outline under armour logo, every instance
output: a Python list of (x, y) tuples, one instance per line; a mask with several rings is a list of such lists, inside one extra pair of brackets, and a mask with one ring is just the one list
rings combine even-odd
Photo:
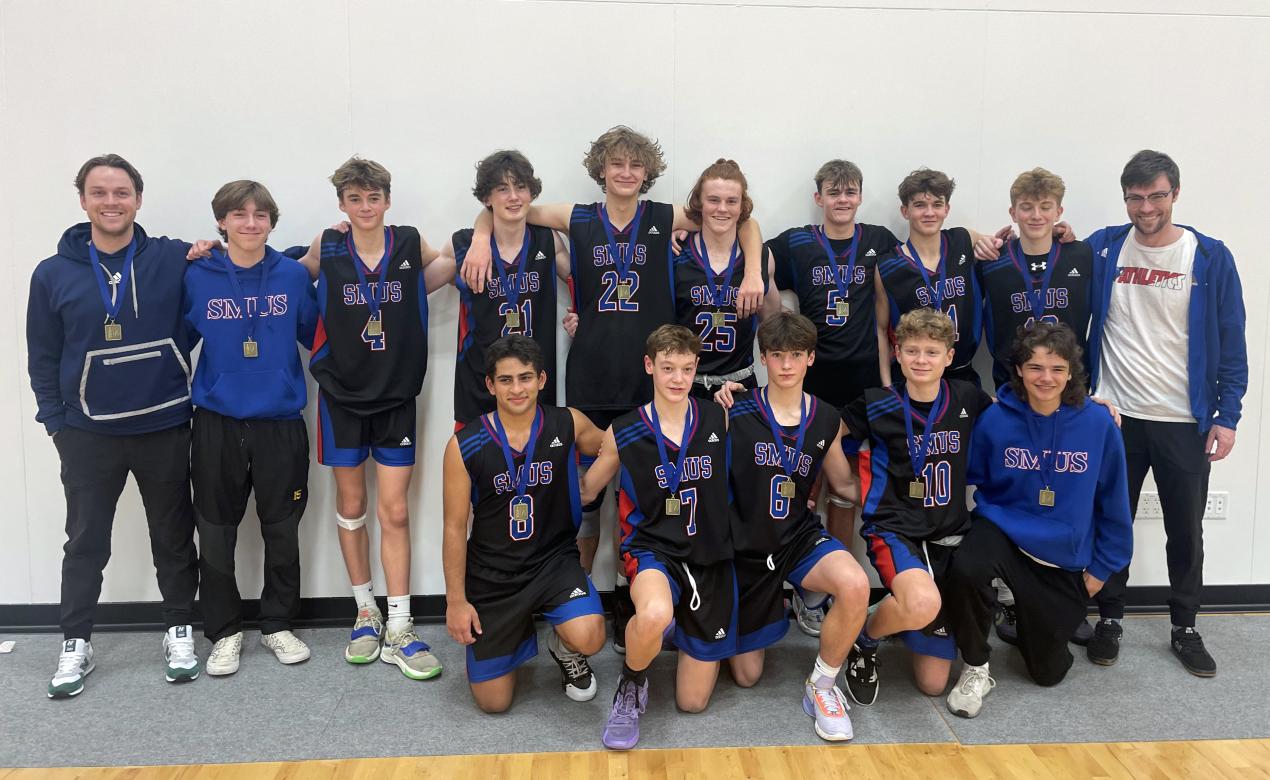
[(1030, 263), (1030, 270), (1034, 272), (1040, 271), (1044, 271), (1047, 266), (1047, 262), (1041, 262), (1037, 263)]

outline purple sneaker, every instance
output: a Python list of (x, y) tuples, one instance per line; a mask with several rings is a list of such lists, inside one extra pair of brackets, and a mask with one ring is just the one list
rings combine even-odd
[[(809, 678), (805, 684), (805, 693), (802, 705), (805, 713), (815, 719), (814, 729), (817, 735), (828, 741), (844, 741), (852, 739), (853, 735), (852, 725), (847, 712), (849, 708), (841, 691), (837, 686), (819, 687)], [(822, 678), (822, 682), (829, 683), (827, 679)]]
[(638, 718), (645, 711), (648, 695), (648, 685), (647, 680), (641, 687), (628, 680), (623, 680), (616, 691), (611, 711), (603, 732), (602, 741), (605, 747), (616, 750), (628, 750), (636, 746), (639, 739)]

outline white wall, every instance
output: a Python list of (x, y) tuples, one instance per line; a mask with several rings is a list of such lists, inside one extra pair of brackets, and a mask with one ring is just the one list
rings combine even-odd
[[(1082, 231), (1125, 221), (1116, 179), (1125, 160), (1140, 147), (1164, 149), (1181, 164), (1184, 185), (1175, 216), (1227, 241), (1239, 261), (1249, 307), (1250, 387), (1234, 456), (1214, 470), (1211, 489), (1230, 491), (1229, 519), (1208, 523), (1206, 578), (1209, 583), (1270, 583), (1270, 526), (1253, 522), (1270, 493), (1262, 490), (1264, 340), (1270, 273), (1260, 261), (1265, 171), (1270, 169), (1263, 122), (1270, 113), (1270, 11), (1254, 0), (1182, 0), (1014, 1), (962, 0), (791, 0), (784, 2), (432, 2), (321, 0), (95, 3), (0, 0), (0, 262), (12, 304), (0, 327), (0, 442), (0, 496), (0, 604), (57, 602), (64, 507), (55, 453), (35, 416), (25, 369), (25, 305), (29, 275), (69, 224), (83, 219), (70, 181), (82, 160), (106, 151), (121, 153), (141, 169), (147, 185), (139, 222), (151, 232), (193, 238), (211, 235), (210, 197), (227, 180), (248, 176), (267, 183), (283, 208), (274, 246), (305, 242), (339, 216), (326, 176), (353, 152), (382, 161), (395, 173), (392, 221), (418, 225), (434, 243), (470, 222), (478, 206), (468, 193), (475, 161), (497, 147), (517, 146), (533, 160), (545, 184), (544, 201), (598, 198), (579, 162), (589, 140), (612, 124), (627, 123), (660, 138), (672, 166), (651, 195), (681, 203), (700, 169), (722, 154), (739, 160), (749, 175), (761, 222), (769, 233), (812, 219), (811, 175), (823, 160), (841, 155), (862, 165), (866, 181), (862, 218), (902, 232), (893, 190), (900, 177), (919, 164), (942, 168), (959, 180), (952, 222), (993, 230), (1007, 221), (1008, 185), (1018, 171), (1043, 164), (1068, 180), (1067, 217)], [(450, 431), (456, 297), (448, 290), (433, 297), (430, 376), (420, 400), (421, 468), (412, 497), (416, 593), (440, 593), (440, 454)], [(305, 595), (330, 596), (348, 592), (333, 529), (333, 487), (328, 473), (315, 465), (303, 534)], [(121, 502), (104, 600), (157, 600), (139, 499), (131, 484)], [(1166, 583), (1161, 524), (1138, 523), (1134, 584)], [(249, 516), (240, 550), (240, 579), (249, 597), (259, 586), (260, 547)]]

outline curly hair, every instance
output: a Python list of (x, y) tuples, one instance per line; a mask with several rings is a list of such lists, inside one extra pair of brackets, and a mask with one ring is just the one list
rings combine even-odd
[(741, 187), (741, 208), (738, 220), (738, 226), (749, 219), (753, 210), (753, 203), (748, 193), (748, 182), (737, 163), (731, 159), (720, 158), (702, 172), (689, 195), (685, 211), (688, 218), (700, 225), (702, 220), (702, 190), (706, 181), (716, 179), (738, 182)]
[(603, 189), (605, 185), (605, 168), (610, 158), (626, 157), (644, 164), (646, 176), (640, 190), (641, 194), (649, 191), (659, 176), (665, 171), (666, 165), (660, 143), (624, 125), (620, 125), (609, 129), (594, 141), (583, 160), (583, 164), (589, 176)]
[(898, 196), (902, 206), (908, 206), (913, 198), (922, 194), (928, 194), (942, 198), (949, 203), (956, 185), (955, 181), (942, 172), (923, 167), (913, 171), (902, 180), (898, 188)]
[(509, 179), (516, 184), (527, 186), (531, 199), (536, 199), (542, 192), (542, 182), (535, 175), (533, 166), (521, 152), (514, 150), (499, 150), (482, 159), (476, 166), (476, 179), (472, 192), (476, 199), (483, 204), (496, 188)]
[(1082, 360), (1083, 353), (1071, 328), (1065, 324), (1057, 324), (1046, 322), (1037, 322), (1030, 328), (1020, 327), (1012, 349), (1010, 362), (1014, 370), (1010, 378), (1010, 384), (1016, 396), (1023, 400), (1029, 398), (1019, 371), (1032, 357), (1037, 349), (1046, 349), (1067, 362), (1069, 367), (1069, 380), (1062, 393), (1061, 404), (1080, 408), (1086, 397), (1087, 376)]
[(930, 308), (918, 308), (905, 313), (898, 322), (894, 331), (895, 344), (899, 346), (910, 340), (923, 337), (945, 344), (948, 349), (952, 349), (955, 341), (955, 331), (952, 321), (946, 313)]

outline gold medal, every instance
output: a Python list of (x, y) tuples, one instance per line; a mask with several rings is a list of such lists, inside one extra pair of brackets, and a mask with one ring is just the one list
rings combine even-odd
[(380, 336), (383, 332), (382, 321), (377, 318), (372, 318), (368, 320), (366, 328), (367, 335), (374, 337)]
[(526, 502), (512, 502), (512, 519), (517, 522), (523, 522), (528, 520), (529, 512), (529, 508)]
[(122, 341), (122, 328), (120, 324), (111, 322), (104, 325), (104, 337), (106, 341)]
[(725, 324), (725, 313), (721, 311), (711, 312), (712, 326), (717, 329), (723, 327)]
[(625, 301), (630, 299), (632, 292), (630, 282), (622, 281), (617, 284), (616, 289), (616, 293), (619, 300)]
[(1053, 507), (1055, 504), (1055, 492), (1047, 487), (1042, 489), (1039, 493), (1039, 502), (1042, 507)]
[(924, 499), (926, 494), (924, 481), (914, 480), (909, 483), (909, 497), (913, 499)]
[(845, 318), (849, 316), (849, 303), (844, 300), (837, 301), (835, 306), (836, 316)]
[(246, 358), (254, 358), (258, 357), (258, 344), (250, 338), (242, 343), (243, 355)]
[(678, 516), (681, 512), (681, 500), (675, 497), (668, 497), (665, 501), (665, 514), (669, 516)]
[(791, 499), (795, 497), (796, 487), (792, 480), (787, 479), (779, 483), (778, 488), (778, 493), (782, 498)]
[(513, 310), (506, 312), (505, 317), (506, 327), (514, 329), (520, 327), (520, 317), (518, 311)]

